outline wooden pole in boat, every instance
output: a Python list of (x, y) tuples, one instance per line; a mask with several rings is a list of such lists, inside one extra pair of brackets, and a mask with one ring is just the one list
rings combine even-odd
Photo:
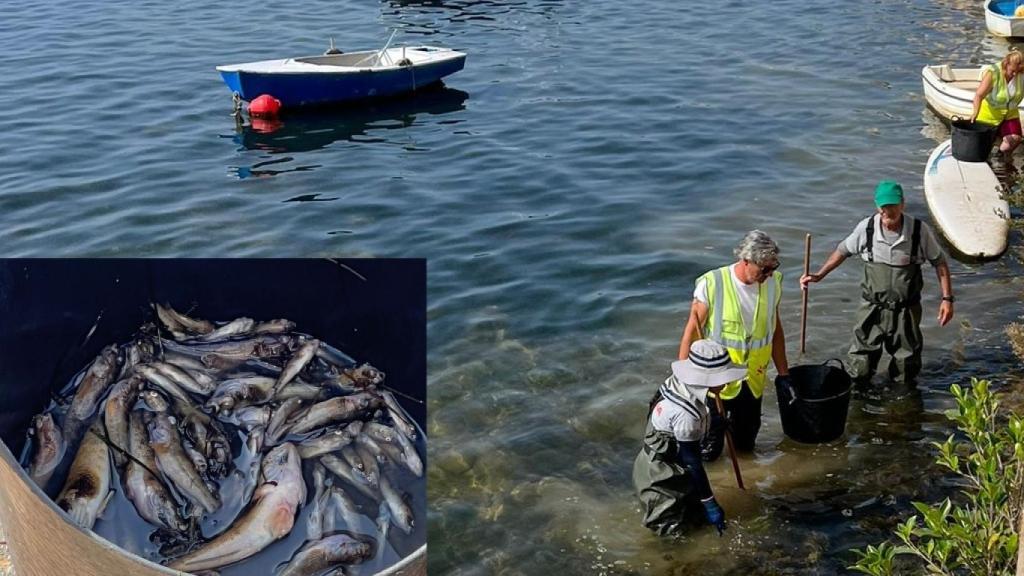
[[(722, 419), (726, 422), (725, 427), (725, 437), (727, 448), (732, 464), (737, 483), (740, 490), (745, 490), (741, 472), (732, 437), (730, 429), (729, 430), (723, 403), (719, 395), (715, 393), (715, 400), (717, 409)], [(697, 327), (699, 339), (704, 339), (703, 328), (698, 321)]]
[[(806, 332), (806, 327), (808, 300), (809, 291), (808, 287), (804, 287), (802, 291), (801, 335), (800, 336), (800, 353), (805, 354)], [(805, 239), (805, 253), (803, 273), (805, 276), (809, 274), (811, 243), (811, 234), (807, 233)]]

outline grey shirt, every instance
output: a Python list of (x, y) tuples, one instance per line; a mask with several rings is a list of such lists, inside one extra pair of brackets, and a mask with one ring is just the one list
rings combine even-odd
[(926, 260), (934, 266), (944, 261), (945, 257), (941, 248), (929, 225), (922, 220), (920, 234), (920, 244), (917, 255), (910, 255), (911, 248), (914, 218), (904, 212), (902, 230), (898, 233), (885, 230), (880, 221), (880, 215), (876, 214), (859, 222), (851, 234), (836, 247), (839, 252), (848, 257), (854, 254), (859, 254), (862, 260), (867, 261), (867, 226), (870, 219), (874, 218), (873, 255), (875, 262), (896, 266), (905, 266), (911, 264), (921, 264)]

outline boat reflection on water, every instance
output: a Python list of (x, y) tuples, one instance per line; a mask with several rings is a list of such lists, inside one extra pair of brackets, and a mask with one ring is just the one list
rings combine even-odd
[(235, 142), (247, 149), (275, 153), (292, 153), (319, 150), (338, 141), (366, 141), (361, 137), (380, 130), (404, 129), (413, 125), (424, 115), (441, 115), (464, 109), (464, 102), (470, 95), (466, 92), (440, 85), (404, 96), (332, 108), (321, 108), (288, 112), (278, 119), (265, 119), (251, 118), (249, 124), (240, 125), (234, 138)]

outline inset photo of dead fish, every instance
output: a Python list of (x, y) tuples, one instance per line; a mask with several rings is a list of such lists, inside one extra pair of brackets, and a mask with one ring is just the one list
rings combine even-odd
[(17, 575), (184, 574), (233, 576), (420, 575), (426, 572), (426, 261), (418, 259), (1, 259), (0, 272), (0, 521)]

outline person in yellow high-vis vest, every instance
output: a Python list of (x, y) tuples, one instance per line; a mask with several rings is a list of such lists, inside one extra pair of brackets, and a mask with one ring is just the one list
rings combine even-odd
[(789, 380), (784, 331), (777, 311), (782, 292), (777, 245), (767, 234), (759, 230), (748, 232), (734, 252), (738, 259), (734, 264), (706, 272), (697, 279), (689, 317), (682, 336), (679, 352), (680, 360), (688, 357), (691, 344), (703, 336), (725, 346), (733, 362), (747, 366), (746, 377), (725, 386), (719, 394), (726, 414), (719, 414), (715, 402), (710, 402), (712, 421), (711, 426), (702, 443), (702, 455), (705, 460), (715, 460), (721, 453), (727, 421), (737, 450), (752, 451), (761, 423), (761, 409), (763, 392), (767, 382), (769, 364), (773, 363), (780, 380)]
[(971, 120), (996, 126), (1000, 137), (999, 148), (1009, 169), (1013, 170), (1012, 153), (1022, 142), (1022, 128), (1020, 120), (1019, 106), (1024, 96), (1024, 77), (1021, 73), (1024, 69), (1024, 54), (1011, 50), (1000, 62), (990, 65), (983, 69), (981, 82), (974, 96), (972, 116)]

